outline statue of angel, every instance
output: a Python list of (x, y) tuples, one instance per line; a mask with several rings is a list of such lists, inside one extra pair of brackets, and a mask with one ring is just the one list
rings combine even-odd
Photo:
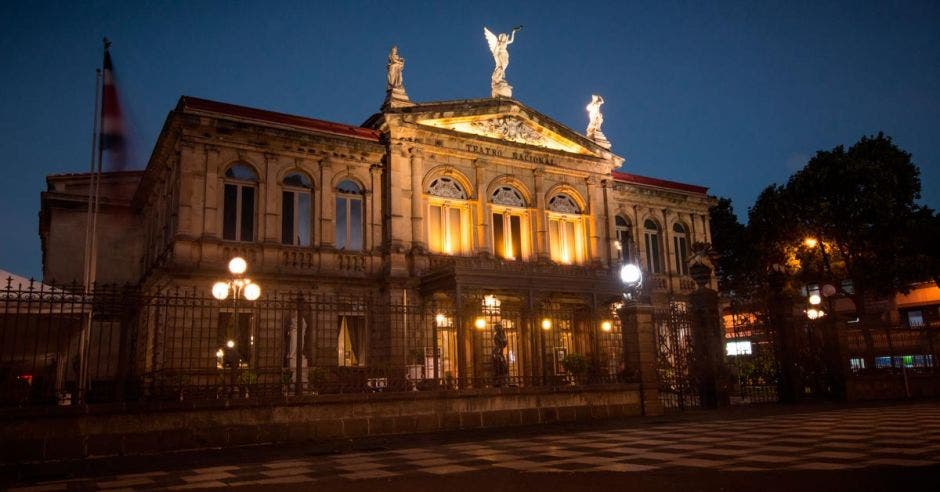
[(601, 130), (601, 126), (603, 122), (603, 116), (600, 110), (600, 107), (604, 102), (603, 98), (598, 95), (592, 95), (592, 100), (586, 107), (589, 114), (589, 123), (586, 130), (586, 135), (590, 138), (597, 134), (602, 134)]
[(513, 43), (515, 32), (521, 30), (523, 26), (517, 26), (512, 29), (511, 34), (501, 33), (497, 35), (491, 32), (488, 28), (484, 27), (484, 34), (495, 61), (495, 66), (493, 74), (493, 84), (504, 81), (505, 73), (509, 60), (508, 45)]
[(404, 59), (399, 56), (397, 46), (393, 46), (389, 54), (387, 68), (387, 90), (401, 89), (403, 85), (402, 73), (404, 64)]

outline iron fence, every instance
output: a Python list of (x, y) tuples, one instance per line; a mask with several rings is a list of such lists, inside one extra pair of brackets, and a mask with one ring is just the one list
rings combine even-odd
[(9, 282), (0, 292), (0, 406), (90, 403), (118, 401), (223, 401), (233, 400), (272, 401), (326, 394), (419, 391), (458, 391), (487, 388), (613, 384), (631, 381), (623, 372), (623, 348), (619, 325), (612, 317), (581, 306), (547, 302), (535, 310), (505, 298), (497, 304), (482, 296), (459, 308), (440, 300), (417, 303), (399, 295), (352, 296), (304, 291), (269, 292), (254, 302), (238, 299), (215, 300), (202, 289), (180, 286), (147, 293), (133, 287), (99, 286), (85, 295), (78, 286), (56, 287), (38, 283), (15, 287)]

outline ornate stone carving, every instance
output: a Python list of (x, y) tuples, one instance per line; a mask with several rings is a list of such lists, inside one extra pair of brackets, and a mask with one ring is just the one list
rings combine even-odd
[(464, 200), (468, 199), (466, 193), (457, 181), (448, 177), (440, 177), (433, 180), (429, 186), (427, 192), (430, 195), (446, 198)]
[(511, 117), (500, 117), (497, 118), (471, 122), (470, 124), (471, 128), (488, 137), (517, 142), (531, 145), (546, 146), (549, 141), (537, 131), (529, 126), (522, 119)]
[(505, 81), (505, 73), (509, 62), (508, 45), (513, 43), (515, 32), (522, 29), (522, 26), (518, 26), (513, 29), (509, 35), (502, 33), (497, 35), (491, 32), (488, 28), (484, 27), (484, 35), (486, 39), (490, 50), (494, 58), (495, 66), (491, 78), (491, 97), (512, 97), (512, 87)]
[(502, 205), (517, 207), (525, 207), (526, 205), (525, 201), (520, 193), (514, 188), (510, 186), (501, 186), (495, 190), (491, 198), (492, 203)]
[(580, 214), (581, 210), (571, 197), (565, 194), (557, 194), (549, 200), (548, 208), (553, 211), (561, 213), (576, 214)]

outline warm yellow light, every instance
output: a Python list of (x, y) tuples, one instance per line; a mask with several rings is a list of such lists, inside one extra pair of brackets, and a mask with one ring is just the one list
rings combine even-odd
[(552, 322), (549, 318), (544, 318), (541, 322), (541, 326), (543, 330), (550, 330), (552, 327)]
[(234, 340), (229, 340), (226, 342), (226, 346), (229, 348), (234, 348), (235, 344)]
[(216, 356), (219, 358), (222, 358), (224, 355), (224, 353), (222, 349), (220, 349), (216, 352)]
[(808, 300), (811, 305), (819, 305), (821, 302), (821, 298), (819, 294), (814, 294), (810, 295)]
[(813, 248), (817, 246), (818, 242), (817, 239), (810, 237), (806, 237), (803, 242), (805, 246), (809, 248)]
[(484, 298), (484, 305), (488, 308), (494, 308), (499, 306), (500, 302), (495, 296), (491, 295), (485, 295)]
[(212, 290), (212, 296), (221, 301), (227, 298), (229, 290), (229, 285), (224, 282), (218, 282), (213, 285)]
[(230, 260), (228, 266), (229, 270), (232, 274), (239, 275), (244, 273), (247, 269), (247, 263), (243, 258), (239, 257), (235, 257)]
[(484, 329), (486, 326), (486, 320), (481, 316), (482, 317), (478, 317), (475, 319), (474, 326), (478, 329)]
[(606, 332), (610, 332), (612, 328), (612, 322), (608, 320), (604, 320), (601, 324), (601, 329)]
[(438, 313), (435, 317), (435, 321), (438, 327), (443, 326), (446, 324), (447, 319), (445, 315), (441, 313)]
[(248, 301), (253, 301), (259, 298), (261, 294), (261, 290), (259, 284), (250, 283), (244, 287), (243, 295)]

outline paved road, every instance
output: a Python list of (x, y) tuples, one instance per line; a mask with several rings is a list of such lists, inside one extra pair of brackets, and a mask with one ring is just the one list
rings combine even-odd
[(614, 486), (616, 490), (745, 490), (758, 488), (764, 490), (895, 490), (909, 486), (927, 490), (940, 490), (940, 402), (854, 408), (827, 408), (781, 413), (779, 409), (764, 415), (687, 418), (661, 423), (639, 422), (585, 426), (555, 426), (548, 429), (492, 432), (476, 437), (467, 434), (394, 439), (371, 449), (322, 451), (308, 447), (256, 449), (215, 457), (209, 466), (189, 460), (186, 454), (152, 460), (152, 467), (138, 460), (129, 473), (116, 472), (105, 460), (70, 479), (18, 484), (13, 490), (120, 489), (126, 490), (183, 489), (235, 486), (265, 489), (411, 490), (444, 486), (453, 490), (536, 490), (581, 489)]

